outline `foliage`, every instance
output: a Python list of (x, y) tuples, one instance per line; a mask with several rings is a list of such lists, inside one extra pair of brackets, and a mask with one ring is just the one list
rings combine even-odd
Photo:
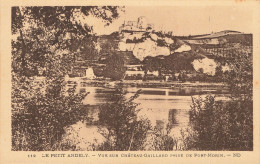
[(232, 94), (231, 98), (234, 100), (239, 100), (252, 101), (253, 95), (253, 56), (249, 54), (238, 52), (235, 53), (240, 53), (235, 55), (236, 56), (232, 61), (228, 61), (231, 68), (231, 71), (227, 73), (224, 77), (225, 82), (227, 83)]
[(161, 70), (163, 66), (163, 63), (164, 59), (161, 59), (161, 58), (157, 56), (158, 57), (153, 57), (150, 56), (146, 57), (143, 61), (143, 66), (145, 71), (154, 71)]
[(107, 103), (100, 107), (99, 120), (101, 126), (105, 126), (108, 130), (108, 133), (103, 134), (107, 140), (104, 144), (95, 149), (97, 150), (122, 151), (136, 151), (145, 150), (168, 151), (173, 150), (175, 142), (172, 137), (169, 136), (169, 127), (166, 134), (165, 133), (163, 128), (158, 126), (152, 127), (149, 120), (138, 115), (138, 112), (142, 109), (137, 109), (138, 106), (139, 105), (133, 102), (140, 94), (141, 90), (137, 91), (136, 94), (128, 99), (125, 98), (125, 93), (121, 88), (117, 88), (116, 94), (112, 95), (111, 100), (112, 103)]
[(116, 53), (111, 55), (110, 55), (107, 60), (106, 62), (107, 64), (104, 70), (104, 72), (103, 72), (105, 77), (109, 77), (110, 78), (113, 80), (119, 80), (123, 78), (125, 73), (126, 69), (124, 65), (124, 61), (122, 55)]
[(74, 94), (72, 90), (67, 96), (66, 93), (64, 76), (68, 74), (79, 52), (85, 54), (84, 59), (88, 58), (92, 59), (95, 54), (93, 48), (95, 40), (91, 37), (93, 34), (92, 27), (87, 25), (87, 22), (81, 22), (80, 20), (89, 15), (95, 16), (102, 19), (107, 25), (119, 16), (120, 7), (114, 6), (68, 7), (12, 7), (12, 103), (12, 150), (55, 150), (55, 146), (64, 132), (64, 128), (84, 118), (85, 109), (82, 104), (82, 100), (87, 94)]
[(194, 71), (194, 69), (192, 63), (194, 59), (200, 59), (204, 57), (203, 55), (200, 55), (194, 52), (184, 52), (180, 53), (175, 53), (168, 56), (162, 56), (150, 57), (150, 56), (145, 58), (143, 62), (144, 68), (145, 70), (154, 71), (160, 71), (165, 70), (169, 72), (180, 72), (184, 70), (187, 71)]
[(150, 141), (148, 141), (147, 147), (149, 147), (149, 151), (153, 150), (154, 151), (172, 151), (174, 147), (175, 144), (176, 146), (176, 140), (175, 140), (169, 135), (170, 129), (170, 127), (168, 123), (167, 126), (166, 131), (164, 128), (157, 125), (158, 126), (155, 126), (149, 135), (148, 138)]
[(142, 37), (143, 38), (137, 39), (135, 36), (133, 40), (129, 39), (126, 39), (126, 43), (134, 43), (138, 44), (139, 43), (143, 43), (144, 42), (146, 38)]
[(138, 104), (132, 102), (137, 98), (140, 93), (140, 90), (133, 96), (127, 100), (122, 90), (119, 87), (117, 93), (113, 95), (111, 95), (112, 103), (108, 103), (104, 105), (100, 108), (99, 118), (101, 125), (105, 125), (110, 133), (106, 136), (107, 142), (102, 146), (98, 149), (105, 150), (113, 150), (120, 151), (135, 150), (135, 151), (144, 149), (144, 142), (146, 138), (147, 134), (150, 129), (150, 122), (146, 119), (137, 119), (137, 115), (140, 110), (136, 109)]
[[(82, 101), (86, 94), (74, 94), (74, 91), (69, 92), (69, 96), (64, 96), (64, 90), (62, 90), (63, 86), (61, 86), (60, 82), (56, 79), (50, 83), (50, 85), (43, 84), (41, 86), (37, 83), (35, 88), (27, 80), (28, 84), (24, 83), (16, 82), (12, 94), (12, 149), (21, 151), (22, 150), (38, 151), (49, 150), (53, 150), (53, 146), (60, 140), (66, 126), (73, 124), (82, 119), (84, 119), (84, 107), (81, 101)], [(26, 94), (29, 94), (18, 88), (22, 86), (25, 89), (24, 87), (32, 87), (32, 91), (31, 95), (27, 97)], [(40, 91), (41, 87), (48, 87), (44, 91)]]
[(204, 99), (200, 98), (196, 99), (192, 97), (191, 115), (190, 113), (191, 120), (191, 124), (193, 131), (189, 131), (184, 139), (185, 149), (192, 150), (240, 150), (253, 150), (253, 107), (252, 90), (253, 86), (252, 81), (252, 57), (242, 54), (240, 58), (236, 58), (231, 62), (232, 71), (226, 74), (225, 80), (229, 87), (231, 94), (228, 101), (222, 102), (217, 102), (213, 96), (209, 95)]
[[(68, 67), (74, 61), (76, 52), (81, 51), (83, 54), (85, 49), (89, 53), (93, 48), (84, 47), (83, 51), (81, 43), (85, 42), (84, 38), (88, 37), (93, 34), (93, 27), (87, 25), (87, 21), (80, 21), (91, 15), (102, 19), (109, 24), (110, 23), (119, 16), (119, 12), (122, 8), (115, 6), (107, 6), (73, 7), (67, 6), (65, 7), (12, 7), (12, 33), (14, 37), (12, 41), (13, 53), (12, 51), (13, 57), (12, 62), (13, 66), (12, 68), (14, 72), (26, 76), (32, 76), (37, 75), (37, 71), (42, 68), (51, 69), (46, 66), (48, 63), (49, 58), (56, 57), (56, 59), (61, 58), (65, 58), (67, 62)], [(93, 44), (93, 41), (88, 41), (88, 43)], [(67, 67), (63, 67), (68, 70), (70, 69)]]
[(253, 107), (251, 102), (243, 102), (233, 101), (225, 103), (221, 102), (216, 102), (215, 97), (208, 95), (205, 100), (200, 99), (193, 99), (193, 103), (190, 118), (191, 116), (192, 127), (194, 131), (189, 133), (189, 136), (185, 139), (186, 145), (186, 149), (205, 150), (252, 150), (253, 146), (253, 142), (252, 109)]
[(98, 42), (100, 47), (100, 51), (99, 54), (101, 55), (105, 55), (112, 54), (116, 52), (118, 48), (119, 38), (120, 40), (119, 35), (119, 33), (118, 32), (114, 32), (109, 35), (104, 35), (98, 36), (98, 40), (99, 40)]

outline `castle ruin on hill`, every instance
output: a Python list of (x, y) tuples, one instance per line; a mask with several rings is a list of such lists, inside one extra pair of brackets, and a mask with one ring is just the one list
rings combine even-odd
[(123, 23), (122, 26), (119, 27), (119, 32), (121, 33), (123, 31), (144, 31), (142, 32), (148, 31), (152, 31), (154, 28), (154, 24), (148, 24), (146, 18), (144, 16), (140, 16), (142, 17), (139, 17), (137, 21), (128, 21)]

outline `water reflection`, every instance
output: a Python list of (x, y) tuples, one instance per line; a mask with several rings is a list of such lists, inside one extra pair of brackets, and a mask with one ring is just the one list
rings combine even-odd
[[(133, 96), (140, 88), (142, 91), (140, 95), (134, 102), (139, 104), (138, 108), (141, 109), (137, 116), (140, 118), (148, 118), (153, 126), (161, 127), (163, 130), (170, 126), (170, 135), (173, 137), (180, 137), (180, 130), (189, 127), (190, 118), (189, 114), (190, 108), (191, 102), (192, 104), (191, 96), (195, 96), (202, 95), (203, 98), (206, 94), (210, 93), (218, 95), (217, 100), (225, 100), (228, 92), (220, 86), (209, 86), (205, 87), (201, 86), (199, 87), (189, 87), (181, 88), (183, 87), (160, 88), (149, 88), (127, 87), (123, 87), (123, 89), (126, 93), (126, 98)], [(115, 87), (100, 86), (86, 85), (88, 84), (78, 85), (73, 85), (67, 85), (68, 89), (75, 87), (75, 93), (89, 93), (83, 101), (83, 102), (87, 107), (86, 115), (88, 116), (89, 120), (83, 124), (78, 124), (84, 126), (79, 129), (83, 130), (87, 128), (87, 126), (94, 126), (98, 121), (99, 106), (103, 104), (111, 101), (110, 97), (117, 91)]]

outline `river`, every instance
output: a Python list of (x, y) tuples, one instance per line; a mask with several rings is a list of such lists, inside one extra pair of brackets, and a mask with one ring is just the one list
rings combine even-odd
[[(190, 106), (192, 102), (192, 96), (197, 97), (199, 96), (204, 97), (208, 94), (216, 95), (216, 101), (223, 101), (227, 100), (228, 91), (223, 85), (219, 84), (213, 84), (207, 83), (204, 85), (195, 84), (189, 85), (186, 83), (188, 85), (176, 85), (177, 87), (173, 85), (170, 87), (138, 87), (126, 85), (125, 87), (123, 84), (123, 89), (126, 93), (126, 98), (133, 96), (137, 91), (141, 89), (141, 92), (138, 98), (133, 101), (139, 104), (137, 109), (141, 109), (137, 116), (140, 118), (148, 118), (150, 121), (152, 126), (159, 126), (166, 130), (167, 123), (171, 125), (170, 133), (169, 135), (175, 138), (181, 137), (180, 129), (184, 129), (183, 130), (189, 127), (190, 119)], [(69, 90), (69, 88), (76, 87), (75, 93), (84, 92), (82, 93), (90, 92), (83, 101), (84, 105), (88, 106), (86, 113), (90, 119), (91, 117), (92, 123), (85, 123), (79, 122), (76, 124), (71, 126), (68, 131), (71, 135), (71, 131), (76, 131), (80, 137), (80, 142), (86, 139), (86, 136), (88, 136), (88, 142), (102, 142), (102, 136), (98, 133), (98, 129), (94, 123), (98, 121), (99, 106), (110, 101), (111, 101), (110, 96), (115, 93), (117, 85), (95, 85), (82, 82), (77, 84), (71, 84), (67, 86)]]

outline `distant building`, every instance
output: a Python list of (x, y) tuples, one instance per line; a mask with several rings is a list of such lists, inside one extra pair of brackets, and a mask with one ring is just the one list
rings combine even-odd
[(145, 17), (143, 16), (138, 18), (137, 27), (140, 29), (146, 29), (147, 27), (147, 22)]
[(93, 68), (90, 67), (86, 69), (85, 73), (85, 77), (88, 79), (92, 80), (96, 78), (95, 74), (94, 73)]
[(147, 74), (148, 76), (151, 75), (158, 77), (159, 75), (159, 71), (149, 71), (148, 69)]
[(144, 32), (153, 30), (154, 29), (154, 25), (152, 24), (148, 24), (146, 18), (144, 16), (140, 16), (142, 17), (139, 17), (137, 21), (128, 21), (123, 23), (122, 26), (119, 27), (119, 31), (120, 33), (125, 30), (126, 31), (140, 31)]
[(142, 80), (145, 74), (142, 68), (142, 65), (138, 64), (139, 65), (126, 65), (127, 70), (126, 70), (124, 78), (126, 80)]

